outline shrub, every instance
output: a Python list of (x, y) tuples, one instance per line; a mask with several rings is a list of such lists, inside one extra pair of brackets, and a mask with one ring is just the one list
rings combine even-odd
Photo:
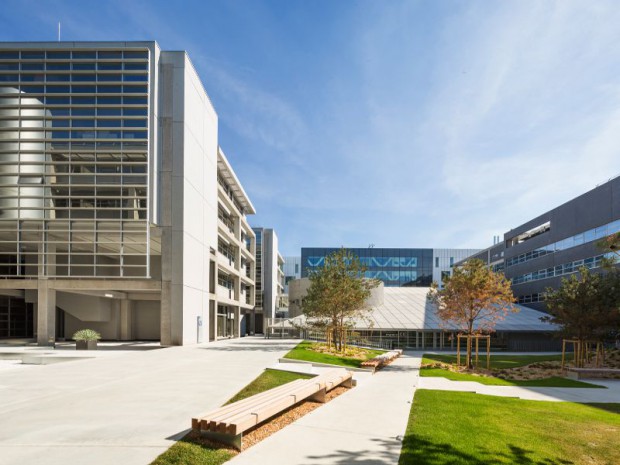
[(84, 329), (78, 331), (73, 334), (72, 338), (77, 341), (95, 341), (101, 339), (101, 335), (97, 332), (91, 329)]

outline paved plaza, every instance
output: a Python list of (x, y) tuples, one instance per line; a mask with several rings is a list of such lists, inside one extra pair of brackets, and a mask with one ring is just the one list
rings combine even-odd
[(147, 465), (189, 429), (192, 416), (220, 405), (252, 380), (294, 346), (298, 341), (267, 340), (260, 338), (241, 338), (202, 345), (150, 350), (104, 350), (88, 353), (96, 358), (45, 365), (15, 367), (0, 371), (0, 465), (23, 465), (41, 463), (48, 465), (88, 464), (93, 465)]
[[(96, 352), (75, 352), (70, 345), (55, 350), (36, 348), (13, 348), (0, 350), (4, 354), (11, 351), (44, 354), (61, 357), (89, 357), (81, 360), (44, 365), (16, 365), (14, 361), (0, 360), (5, 366), (0, 372), (0, 465), (18, 465), (36, 463), (43, 459), (46, 465), (83, 463), (86, 456), (90, 465), (146, 465), (188, 431), (191, 417), (219, 406), (268, 367), (304, 372), (318, 373), (325, 369), (297, 363), (278, 363), (278, 359), (299, 341), (243, 338), (202, 345), (161, 349), (152, 344), (107, 346)], [(414, 393), (416, 388), (463, 391), (536, 400), (583, 402), (620, 402), (620, 381), (593, 381), (609, 389), (547, 388), (487, 386), (472, 382), (456, 382), (441, 378), (420, 378), (418, 373), (423, 352), (405, 352), (402, 357), (374, 375), (356, 372), (357, 386), (234, 458), (230, 465), (321, 465), (356, 464), (373, 465), (397, 463)]]
[(405, 353), (402, 357), (372, 376), (355, 373), (358, 383), (356, 387), (317, 409), (231, 460), (229, 465), (255, 465), (259, 464), (280, 465), (345, 465), (354, 464), (373, 465), (396, 464), (400, 455), (402, 440), (405, 431), (418, 378), (422, 354)]

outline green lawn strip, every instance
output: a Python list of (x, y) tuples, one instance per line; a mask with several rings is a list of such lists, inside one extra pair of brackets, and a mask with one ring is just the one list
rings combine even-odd
[(211, 447), (207, 444), (201, 444), (200, 439), (194, 434), (190, 433), (177, 442), (153, 461), (150, 465), (219, 465), (225, 463), (237, 454), (225, 448), (219, 449)]
[(620, 433), (620, 415), (613, 413), (608, 404), (592, 405), (563, 402), (532, 401), (468, 393), (417, 389), (415, 395), (399, 461), (399, 465), (484, 465), (488, 464), (565, 465), (595, 464), (600, 465), (612, 465), (620, 463), (620, 449), (617, 444)]
[(320, 363), (332, 364), (342, 366), (359, 368), (362, 362), (381, 354), (385, 351), (368, 349), (358, 349), (364, 351), (366, 359), (362, 360), (345, 356), (341, 356), (322, 353), (311, 350), (311, 347), (318, 344), (307, 341), (303, 341), (285, 355), (284, 358)]
[[(491, 354), (490, 369), (503, 369), (519, 367), (539, 362), (554, 361), (561, 361), (562, 355), (513, 355)], [(432, 363), (436, 361), (447, 363), (455, 364), (457, 360), (456, 355), (436, 354), (424, 354), (422, 363)], [(479, 366), (486, 367), (486, 353), (479, 353)], [(465, 356), (462, 352), (461, 357), (461, 363), (464, 363)], [(568, 360), (572, 360), (571, 355)]]
[(314, 377), (311, 375), (267, 369), (263, 373), (234, 396), (224, 405), (229, 404), (268, 390), (298, 379), (308, 379)]
[(605, 389), (605, 386), (598, 385), (560, 377), (553, 377), (536, 380), (507, 380), (495, 377), (454, 372), (450, 371), (446, 369), (425, 367), (420, 369), (420, 376), (425, 377), (441, 377), (455, 381), (472, 381), (486, 385), (509, 386), (549, 387), (591, 388), (600, 388)]
[[(151, 465), (220, 465), (231, 459), (237, 453), (225, 448), (214, 448), (198, 434), (190, 432), (158, 457)], [(225, 405), (254, 395), (298, 379), (309, 379), (312, 375), (300, 374), (267, 369), (259, 376), (229, 400)]]

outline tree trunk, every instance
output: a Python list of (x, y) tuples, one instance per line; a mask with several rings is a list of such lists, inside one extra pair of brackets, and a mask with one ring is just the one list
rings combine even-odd
[(472, 352), (472, 339), (471, 334), (468, 334), (467, 337), (467, 355), (466, 353), (467, 367), (469, 369), (473, 369)]

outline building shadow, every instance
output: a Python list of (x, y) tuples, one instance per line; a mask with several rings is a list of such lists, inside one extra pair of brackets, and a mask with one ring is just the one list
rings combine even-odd
[[(105, 341), (97, 343), (97, 351), (146, 351), (159, 349), (163, 348), (159, 342), (151, 341)], [(55, 348), (57, 350), (69, 350), (76, 351), (76, 343), (72, 341), (68, 341), (66, 342), (57, 342)]]
[(534, 451), (525, 449), (511, 444), (506, 444), (507, 450), (499, 453), (479, 446), (474, 454), (462, 451), (447, 443), (435, 443), (412, 435), (405, 438), (403, 442), (403, 450), (398, 465), (453, 465), (457, 464), (478, 465), (498, 464), (535, 465), (575, 465), (575, 462), (555, 457), (547, 457), (540, 459), (533, 457)]

